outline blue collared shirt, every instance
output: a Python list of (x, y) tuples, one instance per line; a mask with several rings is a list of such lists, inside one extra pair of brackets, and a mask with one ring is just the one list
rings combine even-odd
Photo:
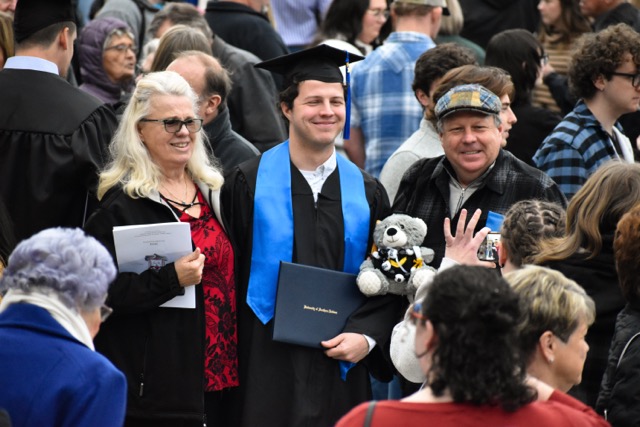
[(436, 45), (428, 35), (415, 32), (395, 32), (390, 35), (382, 46), (375, 50), (353, 69), (352, 78), (352, 105), (351, 128), (361, 128), (364, 136), (366, 155), (366, 172), (378, 177), (385, 163), (395, 150), (418, 129), (423, 115), (423, 108), (417, 100), (411, 87), (414, 77), (415, 63), (421, 54)]

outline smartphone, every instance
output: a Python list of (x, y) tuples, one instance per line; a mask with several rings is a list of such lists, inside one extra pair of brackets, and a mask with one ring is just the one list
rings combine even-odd
[(498, 260), (497, 245), (500, 240), (500, 232), (490, 232), (480, 246), (478, 250), (478, 257), (480, 260), (487, 261), (497, 262)]

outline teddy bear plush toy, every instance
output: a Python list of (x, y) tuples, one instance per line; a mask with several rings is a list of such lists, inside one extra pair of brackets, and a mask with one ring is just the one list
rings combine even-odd
[(425, 264), (431, 262), (434, 257), (434, 250), (420, 246), (427, 233), (427, 227), (423, 220), (402, 214), (393, 214), (376, 224), (373, 234), (374, 248), (367, 260), (361, 264), (357, 282), (360, 291), (367, 296), (374, 296), (389, 293), (408, 296), (410, 301), (419, 286), (433, 279), (436, 270)]

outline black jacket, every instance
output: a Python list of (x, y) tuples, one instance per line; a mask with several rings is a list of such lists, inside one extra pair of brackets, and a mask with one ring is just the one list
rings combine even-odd
[(211, 154), (221, 162), (224, 171), (230, 170), (235, 166), (260, 154), (259, 150), (239, 134), (232, 130), (229, 116), (229, 112), (226, 107), (214, 120), (204, 126), (204, 130), (208, 138), (208, 143), (207, 147)]
[(460, 35), (485, 48), (492, 36), (506, 29), (523, 28), (532, 32), (537, 31), (539, 24), (539, 14), (537, 10), (538, 0), (459, 0), (464, 16), (464, 26)]
[(603, 244), (601, 251), (595, 258), (587, 259), (586, 253), (577, 253), (563, 261), (550, 262), (547, 266), (563, 273), (566, 277), (575, 281), (584, 288), (588, 295), (592, 297), (596, 306), (596, 316), (594, 324), (590, 327), (586, 339), (589, 349), (583, 371), (582, 382), (571, 389), (568, 393), (591, 406), (595, 406), (601, 381), (606, 367), (608, 354), (614, 332), (616, 317), (626, 304), (619, 288), (613, 249), (613, 232), (602, 233)]
[(563, 118), (556, 113), (546, 109), (537, 107), (528, 103), (520, 105), (512, 105), (512, 110), (518, 119), (509, 132), (509, 136), (507, 140), (506, 150), (510, 152), (517, 158), (528, 164), (529, 166), (536, 167), (532, 159), (533, 156), (546, 137), (554, 130), (556, 126)]
[[(250, 7), (233, 1), (209, 1), (206, 8), (205, 18), (215, 34), (221, 37), (230, 44), (236, 47), (252, 53), (264, 61), (288, 54), (288, 49), (281, 37), (271, 24), (266, 16), (254, 10)], [(282, 76), (272, 72), (276, 86), (280, 91), (282, 84)]]
[(624, 23), (632, 27), (635, 31), (640, 32), (640, 12), (636, 7), (629, 3), (621, 3), (620, 5), (609, 11), (597, 17), (593, 25), (595, 31), (597, 32), (610, 26), (620, 23)]
[(241, 49), (251, 52), (263, 61), (287, 54), (288, 50), (281, 37), (271, 24), (266, 16), (243, 4), (231, 1), (209, 1), (206, 8), (205, 18), (215, 34), (219, 35), (229, 43)]
[(287, 137), (287, 129), (281, 117), (279, 107), (277, 107), (277, 91), (273, 79), (268, 71), (253, 66), (260, 61), (256, 56), (247, 51), (235, 47), (227, 43), (220, 37), (215, 37), (212, 49), (213, 54), (229, 72), (234, 87), (229, 94), (227, 101), (232, 129), (254, 145), (262, 152), (284, 141)]
[[(96, 349), (112, 361), (127, 377), (128, 387), (127, 418), (134, 418), (193, 421), (193, 425), (202, 425), (204, 417), (204, 326), (203, 293), (201, 285), (196, 286), (196, 309), (158, 308), (161, 304), (176, 296), (184, 293), (184, 289), (180, 287), (173, 262), (156, 271), (148, 270), (140, 274), (130, 273), (119, 273), (114, 283), (110, 286), (107, 304), (114, 308), (114, 314), (103, 325), (95, 340)], [(86, 232), (100, 240), (116, 260), (112, 231), (114, 226), (174, 222), (179, 221), (172, 209), (158, 197), (132, 199), (119, 188), (111, 188), (104, 197), (99, 208), (91, 217), (85, 227)], [(201, 189), (211, 203), (214, 193)], [(213, 205), (214, 213), (219, 210)]]
[(431, 264), (435, 268), (439, 267), (445, 252), (445, 241), (442, 221), (447, 217), (451, 218), (451, 228), (456, 229), (461, 209), (466, 209), (472, 215), (476, 209), (483, 209), (475, 233), (485, 226), (489, 210), (503, 215), (515, 202), (530, 199), (538, 199), (558, 203), (565, 208), (566, 200), (559, 188), (547, 175), (517, 159), (509, 151), (501, 150), (492, 169), (484, 178), (480, 186), (464, 203), (458, 211), (455, 206), (450, 206), (450, 182), (455, 173), (449, 161), (443, 156), (418, 160), (404, 174), (394, 201), (393, 212), (402, 212), (424, 220), (428, 228), (427, 236), (421, 246), (432, 248), (435, 252), (435, 257)]
[(615, 427), (622, 426), (632, 426), (640, 424), (640, 392), (638, 385), (640, 378), (640, 337), (636, 337), (628, 347), (623, 358), (617, 367), (622, 352), (627, 343), (636, 333), (640, 333), (640, 307), (628, 304), (617, 316), (614, 335), (609, 352), (606, 370), (602, 382), (596, 405), (597, 412), (603, 415), (606, 411), (608, 421)]

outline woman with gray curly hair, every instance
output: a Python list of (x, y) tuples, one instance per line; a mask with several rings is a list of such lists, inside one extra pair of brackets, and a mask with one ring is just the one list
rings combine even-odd
[(101, 322), (111, 311), (104, 304), (110, 282), (115, 278), (116, 270), (108, 252), (101, 244), (78, 229), (55, 228), (42, 231), (19, 244), (13, 252), (0, 282), (0, 292), (6, 292), (0, 307), (0, 364), (2, 371), (0, 378), (0, 406), (8, 411), (14, 426), (31, 425), (60, 426), (64, 425), (121, 426), (124, 419), (126, 399), (126, 382), (124, 376), (103, 356), (95, 352), (92, 339), (98, 332)]
[[(116, 256), (113, 234), (114, 226), (180, 222), (189, 223), (194, 251), (172, 263), (140, 273), (120, 272), (109, 290), (108, 302), (114, 308), (114, 315), (96, 338), (96, 347), (126, 374), (130, 391), (127, 408), (127, 426), (202, 426), (207, 417), (220, 425), (234, 425), (224, 417), (233, 406), (227, 402), (230, 393), (238, 384), (237, 345), (234, 264), (233, 250), (222, 224), (220, 213), (219, 191), (223, 182), (221, 172), (210, 163), (203, 141), (202, 119), (197, 116), (197, 97), (187, 82), (177, 73), (165, 71), (147, 74), (138, 83), (110, 146), (111, 162), (100, 175), (98, 190), (100, 205), (84, 227), (108, 248), (115, 260)], [(164, 303), (185, 292), (185, 288), (193, 286), (196, 297), (195, 309), (161, 308)]]

